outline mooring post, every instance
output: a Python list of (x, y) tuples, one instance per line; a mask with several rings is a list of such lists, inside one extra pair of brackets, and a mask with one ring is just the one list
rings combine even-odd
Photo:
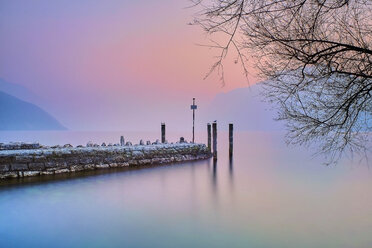
[(120, 139), (120, 145), (123, 146), (125, 145), (125, 141), (123, 136), (121, 136)]
[(211, 125), (209, 122), (207, 125), (208, 140), (207, 144), (208, 142), (208, 149), (210, 153), (211, 151)]
[(231, 159), (233, 155), (233, 125), (231, 122), (229, 125), (229, 158)]
[(212, 129), (213, 135), (213, 157), (216, 161), (217, 157), (217, 122), (213, 122), (212, 127), (213, 131)]
[(161, 123), (161, 143), (165, 143), (165, 123)]

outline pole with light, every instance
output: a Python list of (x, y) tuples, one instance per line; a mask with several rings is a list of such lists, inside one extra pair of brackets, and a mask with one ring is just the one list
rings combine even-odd
[(197, 109), (197, 105), (195, 105), (195, 98), (193, 98), (193, 104), (191, 105), (191, 109), (193, 112), (193, 121), (192, 136), (192, 143), (196, 142), (195, 141), (195, 137), (194, 132), (195, 128), (194, 130), (195, 118), (195, 110)]

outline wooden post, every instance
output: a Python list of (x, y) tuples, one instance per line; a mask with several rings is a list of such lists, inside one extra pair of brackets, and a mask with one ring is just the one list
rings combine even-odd
[(161, 143), (165, 143), (165, 123), (161, 123)]
[(125, 141), (123, 136), (121, 136), (120, 139), (120, 145), (123, 146), (125, 145)]
[(232, 158), (233, 154), (233, 125), (231, 122), (229, 125), (229, 158)]
[(210, 153), (211, 151), (211, 125), (209, 122), (207, 125), (208, 140), (208, 149)]
[(217, 123), (215, 122), (213, 122), (212, 127), (213, 131), (212, 129), (213, 135), (213, 157), (216, 161), (217, 157)]

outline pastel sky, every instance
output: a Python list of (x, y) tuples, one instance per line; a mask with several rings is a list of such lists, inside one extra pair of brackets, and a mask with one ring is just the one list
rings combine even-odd
[(197, 97), (201, 107), (206, 104), (219, 92), (225, 92), (235, 88), (248, 86), (239, 65), (234, 64), (232, 58), (226, 61), (226, 84), (223, 88), (216, 75), (203, 80), (214, 60), (216, 52), (196, 44), (205, 44), (209, 41), (198, 27), (187, 25), (191, 21), (196, 10), (187, 8), (191, 3), (187, 0), (135, 0), (63, 0), (59, 1), (41, 0), (0, 0), (0, 77), (9, 82), (20, 84), (30, 89), (43, 99), (44, 108), (70, 129), (110, 130), (127, 129), (150, 129), (161, 121), (166, 121), (175, 126), (189, 121), (189, 107), (192, 97)]

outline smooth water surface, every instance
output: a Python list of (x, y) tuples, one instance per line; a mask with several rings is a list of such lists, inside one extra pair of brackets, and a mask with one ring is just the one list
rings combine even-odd
[[(223, 132), (219, 136), (219, 155), (217, 163), (209, 160), (95, 175), (87, 175), (59, 180), (46, 181), (39, 179), (33, 182), (0, 186), (0, 247), (250, 247), (254, 248), (289, 247), (372, 247), (372, 174), (367, 165), (345, 160), (334, 166), (326, 167), (320, 158), (313, 158), (310, 153), (297, 148), (290, 148), (284, 145), (280, 134), (249, 133), (235, 133), (235, 153), (232, 163), (227, 158), (227, 136)], [(106, 137), (112, 142), (119, 138), (117, 133), (83, 134), (66, 132), (56, 133), (51, 132), (40, 135), (41, 143), (86, 143), (88, 137)], [(15, 134), (1, 133), (4, 140), (14, 138)], [(33, 134), (26, 133), (22, 136), (25, 140), (32, 139)], [(153, 140), (157, 134), (150, 134)], [(143, 138), (136, 134), (131, 137)]]

